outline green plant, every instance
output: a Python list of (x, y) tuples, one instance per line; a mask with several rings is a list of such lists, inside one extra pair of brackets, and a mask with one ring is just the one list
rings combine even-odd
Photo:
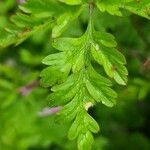
[[(105, 11), (112, 15), (122, 16), (122, 9), (126, 9), (132, 12), (147, 18), (149, 18), (150, 4), (147, 0), (136, 1), (134, 0), (71, 0), (62, 0), (58, 1), (54, 0), (28, 0), (19, 7), (21, 11), (16, 15), (11, 18), (15, 25), (10, 25), (12, 26), (1, 31), (0, 42), (0, 46), (4, 47), (14, 43), (19, 44), (33, 34), (40, 32), (43, 30), (48, 30), (52, 29), (52, 38), (51, 42), (53, 47), (58, 51), (46, 57), (43, 61), (43, 63), (50, 66), (42, 71), (41, 76), (41, 84), (45, 87), (51, 87), (51, 93), (48, 98), (51, 106), (63, 106), (63, 107), (58, 114), (57, 120), (61, 122), (64, 121), (68, 121), (72, 123), (71, 127), (68, 134), (69, 139), (73, 139), (77, 138), (79, 149), (90, 149), (93, 142), (93, 138), (92, 133), (96, 133), (99, 131), (99, 127), (95, 120), (88, 114), (88, 108), (96, 104), (96, 102), (101, 102), (110, 108), (116, 103), (117, 93), (111, 88), (112, 84), (108, 77), (112, 78), (119, 84), (126, 85), (128, 72), (125, 66), (126, 61), (123, 55), (118, 51), (116, 42), (113, 36), (109, 33), (107, 33), (105, 29), (97, 31), (95, 28), (95, 15), (99, 12), (96, 10)], [(87, 10), (88, 22), (88, 27), (81, 37), (77, 38), (67, 38), (61, 37), (72, 21), (76, 20), (81, 15), (84, 10)]]

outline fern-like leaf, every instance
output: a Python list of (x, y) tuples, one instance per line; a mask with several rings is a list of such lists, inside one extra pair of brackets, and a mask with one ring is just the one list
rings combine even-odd
[[(48, 70), (46, 74), (44, 72), (41, 74), (42, 78), (42, 82), (41, 83), (45, 85), (45, 81), (48, 80), (48, 85), (53, 87), (51, 89), (52, 92), (49, 96), (50, 103), (52, 106), (63, 105), (63, 107), (59, 114), (58, 120), (65, 121), (74, 121), (68, 133), (69, 139), (78, 139), (78, 148), (82, 150), (86, 149), (90, 149), (93, 139), (92, 133), (97, 133), (99, 130), (98, 124), (96, 122), (88, 113), (87, 105), (93, 106), (96, 102), (100, 102), (109, 107), (112, 107), (116, 102), (117, 93), (109, 87), (112, 85), (110, 80), (104, 77), (97, 72), (92, 64), (93, 60), (103, 67), (107, 75), (113, 78), (120, 84), (125, 85), (127, 81), (126, 74), (127, 76), (127, 71), (124, 65), (126, 62), (124, 56), (120, 52), (115, 49), (116, 43), (113, 36), (107, 33), (103, 32), (97, 32), (93, 27), (92, 19), (91, 19), (88, 26), (87, 31), (79, 38), (58, 38), (54, 39), (52, 46), (61, 52), (47, 56), (43, 61), (44, 64), (49, 65)], [(58, 68), (57, 72), (49, 68)], [(48, 74), (52, 76), (49, 81)], [(56, 75), (53, 77), (54, 73)]]
[[(11, 21), (15, 24), (5, 29), (0, 29), (0, 47), (8, 46), (11, 44), (18, 44), (34, 34), (44, 30), (51, 29), (53, 39), (52, 46), (59, 51), (46, 57), (43, 61), (43, 63), (49, 66), (43, 70), (41, 74), (41, 84), (45, 87), (51, 87), (51, 92), (48, 98), (50, 101), (51, 106), (63, 106), (59, 113), (57, 120), (63, 122), (61, 121), (71, 122), (71, 126), (68, 133), (68, 137), (72, 140), (77, 138), (78, 149), (83, 150), (90, 150), (93, 142), (93, 137), (92, 133), (96, 133), (99, 131), (99, 127), (97, 123), (88, 113), (88, 108), (99, 102), (109, 107), (111, 107), (116, 104), (117, 93), (111, 88), (112, 84), (109, 78), (114, 79), (119, 84), (126, 85), (128, 72), (125, 66), (126, 62), (125, 58), (117, 48), (117, 43), (112, 35), (103, 31), (95, 31), (92, 12), (94, 7), (102, 12), (107, 12), (112, 15), (122, 16), (122, 8), (144, 17), (149, 18), (150, 1), (146, 0), (80, 0), (28, 0), (20, 6), (19, 5), (20, 10), (16, 15), (12, 16)], [(80, 38), (58, 38), (68, 27), (71, 21), (77, 18), (85, 7), (89, 7), (89, 23), (86, 31)], [(98, 63), (99, 69), (99, 72), (95, 66), (94, 63)], [(102, 69), (107, 74), (105, 75), (100, 74)]]
[(97, 0), (96, 3), (96, 4), (100, 11), (105, 12), (105, 11), (112, 15), (115, 15), (122, 16), (122, 14), (121, 9), (125, 9), (133, 13), (137, 14), (146, 18), (150, 19), (150, 1), (146, 0)]
[(41, 31), (53, 28), (52, 35), (53, 38), (60, 36), (62, 32), (66, 29), (67, 25), (79, 15), (82, 7), (78, 6), (72, 7), (59, 2), (55, 0), (30, 0), (26, 2), (19, 6), (20, 10), (20, 12), (15, 15), (11, 17), (11, 20), (14, 24), (7, 27), (8, 28), (0, 29), (0, 47), (4, 47), (8, 46), (12, 44), (19, 44), (28, 38), (32, 35)]

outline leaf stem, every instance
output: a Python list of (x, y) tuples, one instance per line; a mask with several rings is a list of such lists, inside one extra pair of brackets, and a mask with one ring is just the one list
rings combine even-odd
[[(93, 19), (93, 10), (94, 6), (93, 2), (89, 2), (89, 18), (88, 29), (91, 30), (92, 29)], [(91, 31), (90, 30), (90, 32), (91, 32)]]

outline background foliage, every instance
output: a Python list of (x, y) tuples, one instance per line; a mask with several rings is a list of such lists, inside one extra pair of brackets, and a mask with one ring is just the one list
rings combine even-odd
[[(23, 150), (27, 149), (32, 150), (37, 149), (76, 150), (76, 142), (67, 140), (67, 132), (69, 128), (69, 124), (59, 124), (55, 122), (55, 115), (41, 116), (39, 114), (48, 104), (47, 100), (48, 91), (45, 89), (39, 86), (39, 73), (44, 67), (41, 63), (42, 59), (54, 51), (50, 42), (50, 28), (46, 28), (43, 33), (43, 27), (48, 26), (43, 23), (42, 30), (36, 29), (40, 31), (17, 46), (10, 46), (7, 48), (0, 48), (0, 149), (5, 150)], [(127, 58), (127, 66), (129, 73), (129, 80), (126, 87), (119, 87), (116, 84), (114, 87), (118, 94), (117, 104), (112, 108), (107, 108), (100, 103), (89, 110), (100, 125), (101, 131), (95, 135), (95, 141), (93, 149), (98, 150), (121, 150), (119, 149), (128, 150), (132, 149), (141, 150), (150, 150), (150, 102), (149, 100), (150, 96), (150, 54), (149, 50), (150, 44), (150, 22), (146, 19), (124, 11), (123, 13), (123, 17), (117, 16), (113, 16), (106, 12), (104, 13), (97, 14), (95, 21), (97, 29), (105, 28), (115, 36), (119, 47)], [(8, 30), (6, 27), (10, 25), (10, 16), (15, 13), (18, 6), (19, 1), (13, 0), (0, 0), (0, 34), (2, 35), (4, 29)], [(73, 21), (67, 30), (62, 34), (69, 36), (78, 37), (82, 35), (86, 29), (88, 17), (85, 9), (85, 12), (80, 16), (78, 21)], [(6, 40), (2, 43), (7, 45)], [(19, 22), (20, 28), (23, 25)], [(54, 34), (55, 37), (60, 31)], [(29, 35), (24, 35), (24, 39)], [(35, 22), (38, 23), (32, 26), (35, 26), (40, 22)]]

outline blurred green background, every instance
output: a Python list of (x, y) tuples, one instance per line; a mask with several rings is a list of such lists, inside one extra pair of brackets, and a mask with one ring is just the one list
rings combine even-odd
[[(0, 150), (76, 150), (76, 142), (67, 140), (67, 132), (70, 124), (57, 124), (55, 121), (55, 115), (42, 116), (38, 115), (48, 104), (47, 98), (48, 90), (39, 86), (39, 76), (40, 72), (45, 66), (42, 65), (41, 60), (46, 56), (54, 51), (50, 42), (50, 36), (51, 30), (44, 30), (40, 33), (36, 34), (18, 46), (10, 46), (4, 49), (0, 48)], [(119, 48), (125, 56), (127, 60), (127, 67), (129, 71), (129, 80), (127, 85), (125, 88), (114, 84), (114, 88), (119, 95), (117, 105), (112, 108), (108, 108), (100, 104), (90, 109), (90, 112), (99, 123), (101, 130), (95, 137), (95, 142), (92, 150), (150, 150), (150, 21), (141, 17), (129, 13), (125, 11), (123, 17), (110, 16), (106, 13), (102, 14), (96, 12), (95, 21), (95, 28), (97, 29), (106, 28), (108, 32), (112, 33), (116, 38)], [(9, 17), (16, 12), (18, 4), (18, 0), (0, 0), (0, 29), (6, 27), (10, 22)], [(64, 34), (62, 35), (76, 37), (84, 33), (87, 23), (88, 17), (86, 11), (80, 16), (78, 21), (73, 22)]]

